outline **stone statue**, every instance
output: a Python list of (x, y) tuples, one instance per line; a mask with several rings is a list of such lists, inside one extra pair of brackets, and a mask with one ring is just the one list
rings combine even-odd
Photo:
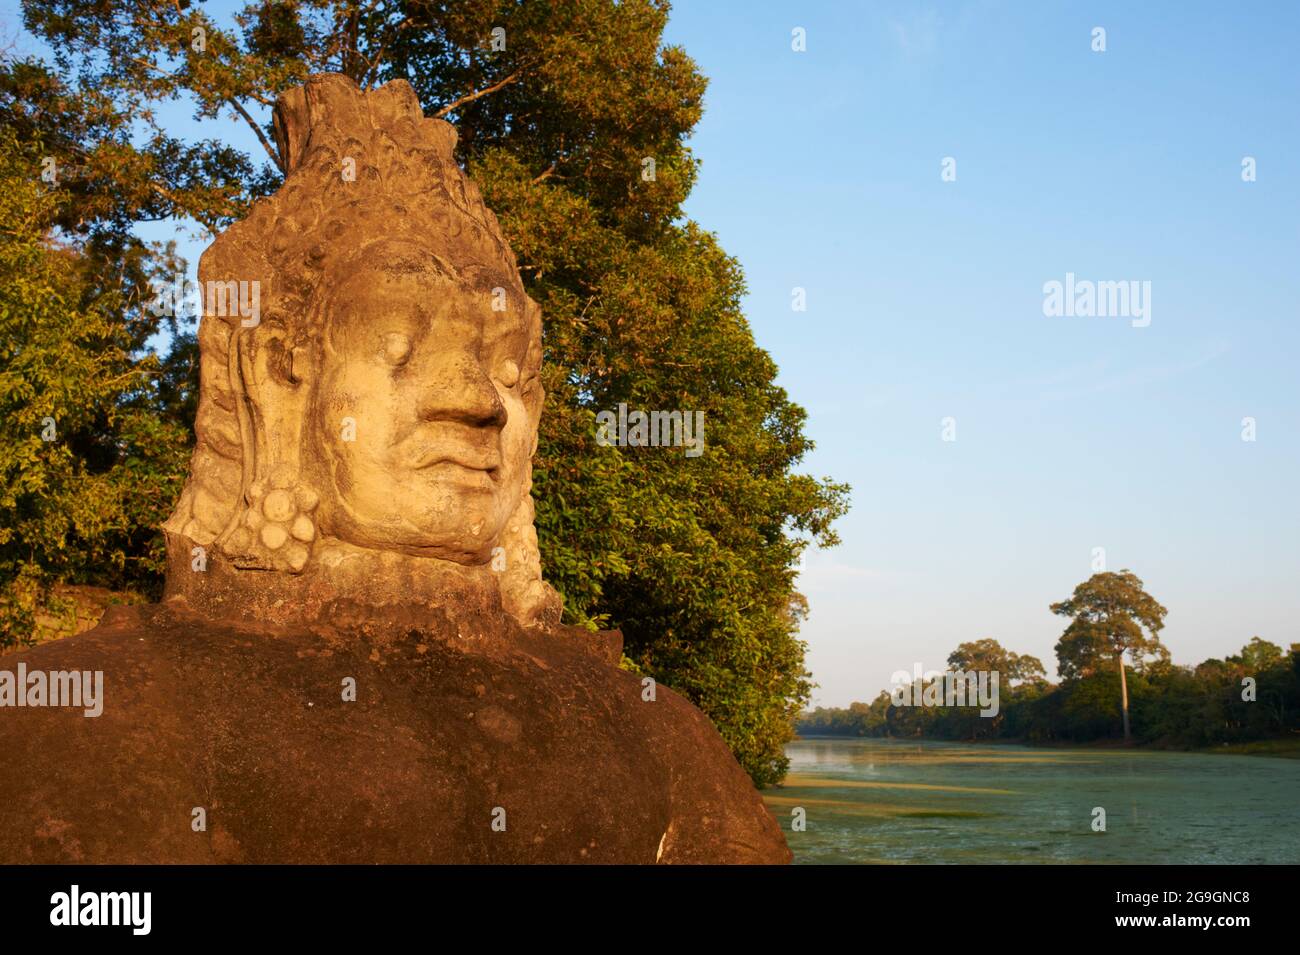
[(216, 240), (202, 258), (201, 384), (192, 472), (165, 530), (169, 559), (163, 603), (111, 609), (95, 630), (0, 659), (0, 673), (101, 674), (95, 714), (44, 705), (0, 709), (0, 748), (11, 767), (0, 774), (0, 862), (787, 862), (790, 856), (779, 827), (707, 718), (680, 696), (619, 668), (622, 635), (563, 626), (559, 596), (542, 578), (529, 488), (543, 399), (540, 309), (526, 294), (495, 218), (454, 159), (455, 131), (445, 122), (424, 117), (410, 85), (398, 80), (366, 93), (342, 75), (321, 75), (283, 97), (275, 112), (275, 131), (288, 168), (284, 185)]
[[(206, 607), (216, 600), (258, 619), (297, 617), (340, 595), (376, 604), (425, 598), (444, 585), (449, 572), (485, 592), (498, 591), (507, 611), (526, 624), (559, 620), (560, 597), (542, 581), (530, 492), (531, 462), (542, 404), (540, 308), (526, 295), (512, 254), (493, 216), (454, 159), (455, 129), (445, 122), (424, 118), (412, 88), (399, 80), (366, 95), (341, 75), (321, 77), (284, 97), (275, 111), (275, 131), (288, 166), (284, 186), (216, 240), (200, 261), (200, 285), (208, 291), (200, 336), (202, 382), (191, 477), (166, 528), (170, 559), (167, 593)], [(252, 319), (212, 299), (231, 282), (256, 283), (260, 313)], [(204, 548), (202, 574), (189, 572), (197, 547)]]

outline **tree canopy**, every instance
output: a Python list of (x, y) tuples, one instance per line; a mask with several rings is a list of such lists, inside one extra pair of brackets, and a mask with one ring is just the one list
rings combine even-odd
[(0, 132), (0, 380), (0, 645), (31, 639), (38, 615), (65, 610), (50, 595), (53, 583), (92, 583), (118, 588), (146, 584), (161, 572), (163, 554), (154, 527), (164, 517), (180, 487), (189, 439), (188, 429), (162, 407), (165, 372), (155, 355), (136, 355), (130, 325), (122, 320), (129, 307), (121, 276), (101, 273), (105, 260), (49, 238), (61, 211), (59, 193), (46, 189), (32, 171), (40, 168), (41, 151), (35, 143), (21, 144), (11, 129)]
[[(834, 545), (833, 522), (847, 509), (847, 486), (797, 472), (812, 443), (804, 435), (805, 413), (775, 382), (777, 366), (755, 341), (740, 306), (745, 287), (739, 264), (681, 210), (698, 166), (685, 141), (701, 115), (705, 80), (685, 52), (661, 41), (669, 6), (656, 0), (392, 2), (253, 2), (223, 23), (189, 0), (25, 0), (25, 24), (55, 51), (52, 62), (9, 60), (0, 71), (0, 114), (24, 142), (37, 143), (67, 171), (51, 226), (103, 277), (93, 295), (118, 294), (113, 309), (100, 297), (128, 365), (153, 361), (147, 404), (156, 427), (170, 429), (192, 410), (193, 341), (182, 323), (166, 356), (149, 354), (157, 320), (139, 307), (148, 278), (175, 266), (167, 251), (141, 243), (133, 230), (141, 222), (169, 218), (217, 230), (244, 215), (251, 201), (279, 185), (284, 167), (268, 111), (279, 93), (318, 71), (342, 72), (368, 88), (400, 77), (412, 83), (428, 115), (447, 118), (459, 129), (459, 154), (512, 242), (528, 292), (543, 306), (547, 401), (535, 470), (538, 529), (546, 577), (564, 595), (569, 622), (624, 630), (627, 664), (683, 692), (712, 718), (746, 770), (761, 784), (778, 780), (787, 766), (782, 747), (811, 688), (797, 629), (802, 613), (794, 584), (798, 554), (811, 542)], [(704, 412), (707, 450), (690, 459), (678, 448), (611, 447), (596, 441), (595, 414), (623, 403), (634, 409)], [(259, 144), (252, 154), (231, 146), (220, 132), (200, 140), (166, 127), (159, 106), (176, 99), (191, 102), (197, 119), (240, 122)], [(137, 507), (125, 525), (124, 561), (140, 560), (155, 549), (156, 512)], [(175, 489), (144, 467), (136, 477), (163, 497)], [(106, 433), (121, 441), (125, 420), (109, 416)]]
[(1063, 678), (1070, 679), (1093, 673), (1101, 666), (1110, 664), (1126, 653), (1139, 665), (1149, 656), (1167, 660), (1168, 654), (1158, 638), (1167, 610), (1144, 591), (1143, 581), (1129, 570), (1096, 574), (1076, 587), (1070, 598), (1050, 605), (1052, 613), (1073, 618), (1057, 645), (1058, 669)]
[(1168, 652), (1158, 640), (1167, 610), (1144, 591), (1142, 580), (1126, 569), (1117, 573), (1099, 572), (1076, 587), (1069, 599), (1050, 605), (1052, 613), (1073, 618), (1056, 647), (1059, 672), (1067, 680), (1094, 673), (1105, 662), (1110, 661), (1118, 668), (1124, 737), (1130, 737), (1130, 712), (1124, 656), (1128, 654), (1140, 668), (1149, 656), (1161, 661), (1168, 661)]
[(991, 638), (984, 638), (960, 644), (946, 659), (951, 670), (998, 672), (1001, 680), (1007, 684), (1041, 680), (1045, 675), (1044, 667), (1040, 660), (1033, 656), (1016, 654), (1003, 648), (999, 642)]
[[(1130, 676), (1136, 742), (1169, 747), (1199, 747), (1293, 738), (1300, 729), (1300, 644), (1293, 644), (1289, 652), (1256, 636), (1238, 653), (1189, 667), (1158, 661)], [(962, 740), (998, 738), (1008, 740), (1085, 742), (1115, 738), (1122, 732), (1116, 700), (1119, 690), (1119, 673), (1107, 667), (1053, 685), (1033, 675), (1017, 686), (1002, 683), (999, 712), (991, 718), (980, 717), (975, 707), (894, 707), (889, 692), (884, 690), (869, 704), (856, 702), (845, 708), (820, 707), (801, 716), (797, 730), (804, 735), (854, 736)], [(952, 669), (981, 669), (978, 663), (1007, 653), (994, 641), (985, 639), (962, 645), (948, 660)], [(988, 649), (975, 657), (968, 649), (981, 644)]]

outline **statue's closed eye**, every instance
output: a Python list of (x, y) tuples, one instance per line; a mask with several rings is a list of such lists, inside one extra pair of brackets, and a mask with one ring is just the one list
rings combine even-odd
[(383, 341), (383, 354), (385, 361), (394, 366), (399, 366), (405, 363), (410, 356), (411, 348), (411, 341), (405, 334), (393, 332), (385, 335)]

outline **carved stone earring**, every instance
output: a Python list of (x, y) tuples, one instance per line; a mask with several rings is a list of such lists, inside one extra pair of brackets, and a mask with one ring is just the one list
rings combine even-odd
[(313, 514), (319, 502), (319, 495), (314, 489), (298, 480), (293, 468), (281, 463), (273, 469), (267, 481), (255, 481), (248, 489), (246, 509), (239, 524), (232, 531), (223, 544), (223, 548), (237, 566), (265, 568), (297, 573), (304, 569), (309, 558), (311, 545), (317, 535)]

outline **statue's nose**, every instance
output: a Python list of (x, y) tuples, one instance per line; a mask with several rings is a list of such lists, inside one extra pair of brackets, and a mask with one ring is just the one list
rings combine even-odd
[(507, 419), (507, 411), (487, 372), (480, 364), (476, 356), (466, 349), (439, 355), (427, 363), (423, 370), (418, 412), (422, 419), (433, 421), (452, 421), (477, 427), (503, 427)]

